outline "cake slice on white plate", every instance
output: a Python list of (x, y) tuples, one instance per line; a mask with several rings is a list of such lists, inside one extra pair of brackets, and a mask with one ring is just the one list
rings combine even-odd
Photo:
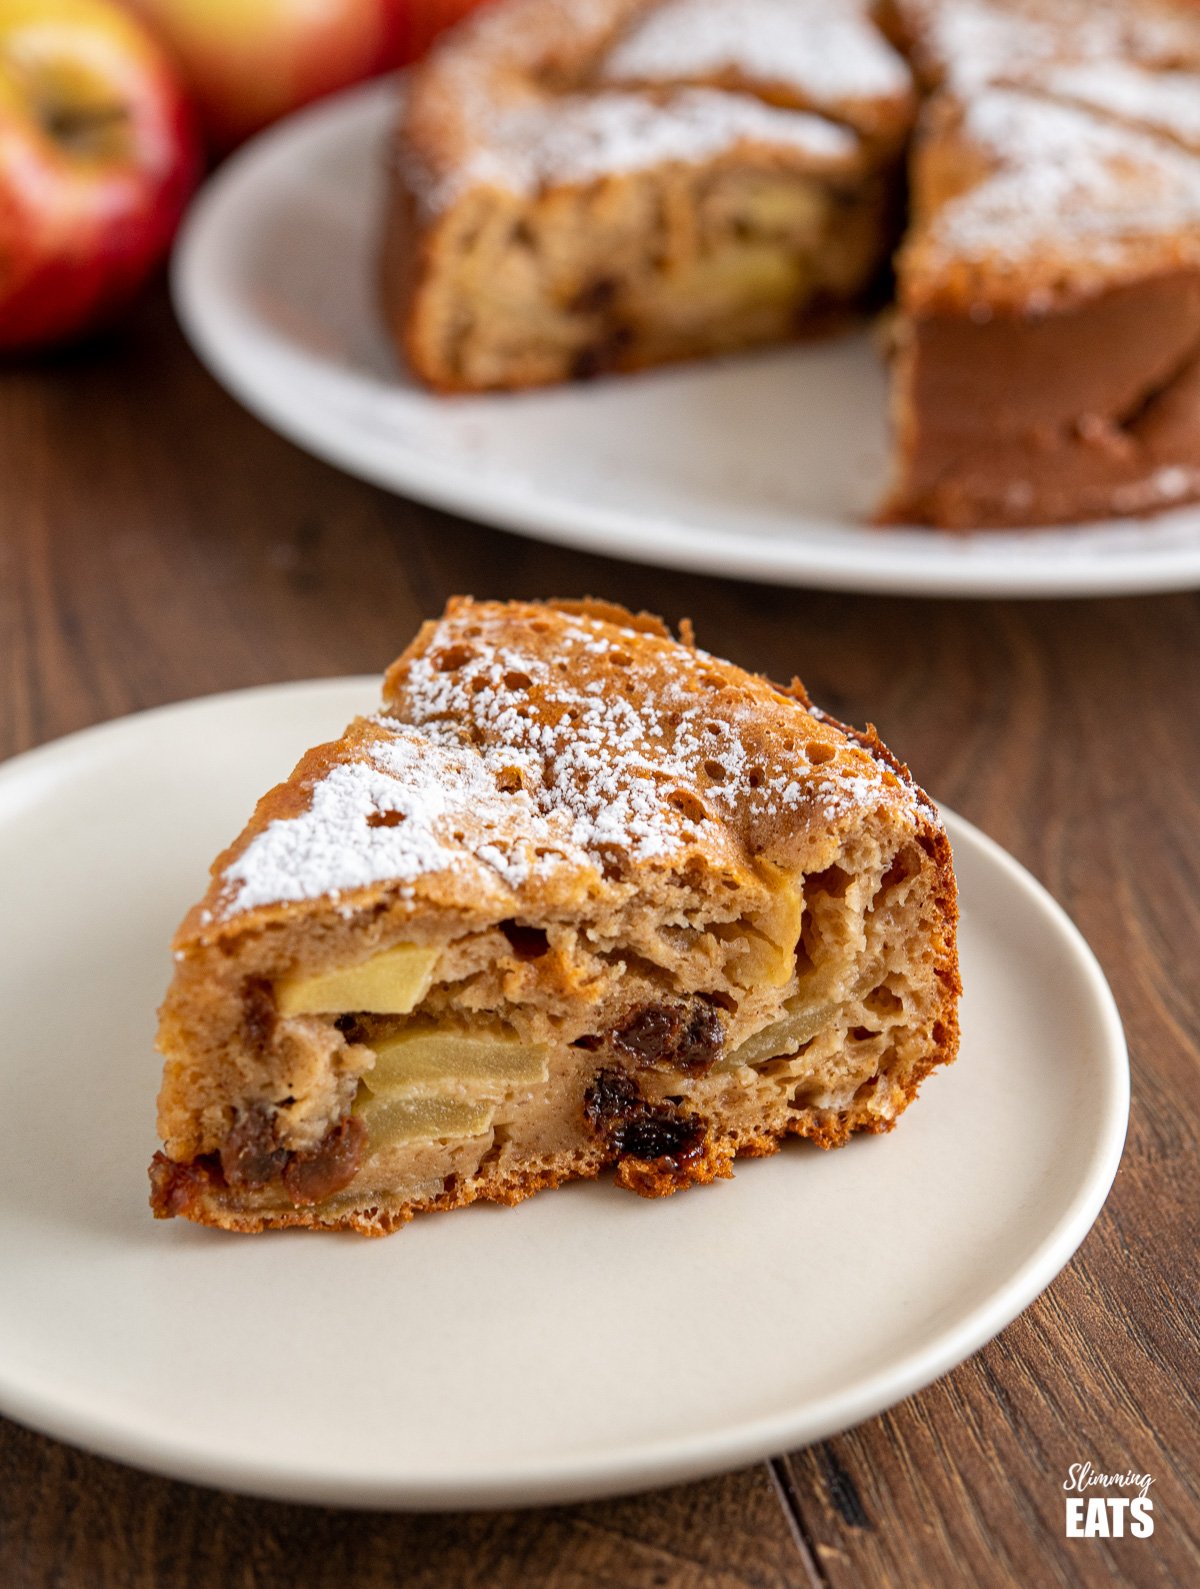
[(166, 1059), (151, 1187), (154, 1212), (244, 1231), (293, 1225), (384, 1233), (422, 1212), (486, 1200), (513, 1203), (545, 1187), (614, 1169), (619, 1184), (652, 1197), (728, 1175), (735, 1156), (773, 1153), (790, 1134), (835, 1147), (855, 1132), (890, 1130), (930, 1070), (955, 1058), (957, 1043), (956, 895), (949, 845), (935, 808), (873, 734), (847, 730), (812, 707), (798, 681), (783, 689), (673, 637), (657, 619), (598, 603), (478, 603), (462, 598), (426, 626), (386, 675), (381, 710), (306, 755), (214, 865), (209, 891), (181, 925), (158, 1041)]

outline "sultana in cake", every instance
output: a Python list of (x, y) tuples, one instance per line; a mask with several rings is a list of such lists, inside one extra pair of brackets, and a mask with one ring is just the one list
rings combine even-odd
[(460, 599), (426, 626), (385, 676), (382, 709), (306, 755), (214, 865), (209, 889), (176, 934), (174, 976), (160, 1015), (162, 1149), (151, 1166), (153, 1211), (244, 1232), (291, 1225), (387, 1233), (418, 1213), (486, 1200), (512, 1204), (543, 1188), (612, 1170), (619, 1184), (651, 1198), (729, 1175), (735, 1156), (774, 1153), (789, 1135), (835, 1148), (856, 1132), (889, 1131), (931, 1070), (955, 1058), (957, 1039), (956, 891), (948, 842), (935, 807), (873, 734), (848, 730), (813, 707), (798, 681), (783, 689), (672, 637), (659, 620), (599, 603), (499, 604)]

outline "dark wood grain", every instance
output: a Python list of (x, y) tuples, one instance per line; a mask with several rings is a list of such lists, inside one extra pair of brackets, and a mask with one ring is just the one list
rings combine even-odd
[[(1066, 905), (1096, 948), (1128, 1023), (1135, 1096), (1127, 1155), (1106, 1210), (1076, 1259), (1043, 1297), (992, 1344), (937, 1385), (849, 1434), (742, 1473), (629, 1500), (526, 1513), (415, 1517), (347, 1513), (233, 1497), (143, 1475), (0, 1422), (0, 1585), (109, 1589), (119, 1586), (403, 1585), (427, 1589), (522, 1586), (1025, 1585), (1200, 1583), (1200, 1078), (1200, 603), (1194, 595), (1072, 603), (950, 603), (806, 593), (682, 576), (543, 547), (386, 496), (304, 456), (248, 418), (199, 370), (158, 301), (114, 343), (0, 373), (0, 754), (8, 755), (101, 719), (178, 698), (275, 680), (379, 670), (452, 591), (498, 596), (593, 593), (695, 620), (702, 644), (780, 678), (799, 672), (817, 698), (848, 721), (871, 720), (937, 794), (1009, 847)], [(1061, 1485), (1071, 1462), (1153, 1473), (1156, 1532), (1150, 1541), (1067, 1541)]]

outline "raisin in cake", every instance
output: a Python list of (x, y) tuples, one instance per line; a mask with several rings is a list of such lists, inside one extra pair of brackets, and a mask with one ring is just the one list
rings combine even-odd
[(897, 263), (892, 345), (893, 471), (879, 519), (951, 527), (1034, 524), (1147, 511), (1200, 497), (1200, 6), (1193, 0), (709, 0), (499, 0), (443, 44), (412, 76), (395, 145), (384, 276), (388, 320), (415, 373), (445, 391), (517, 387), (781, 340), (876, 299), (881, 269), (908, 219)]
[(852, 0), (580, 0), (506, 0), (472, 18), (411, 75), (394, 160), (384, 275), (387, 318), (414, 371), (443, 391), (522, 387), (775, 341), (817, 324), (861, 296), (878, 274), (894, 240), (895, 178), (915, 103), (908, 68)]
[(381, 710), (305, 756), (215, 864), (208, 893), (181, 925), (158, 1041), (166, 1060), (158, 1117), (164, 1148), (151, 1167), (154, 1212), (244, 1231), (292, 1225), (386, 1233), (417, 1213), (486, 1199), (511, 1204), (542, 1188), (613, 1169), (620, 1184), (651, 1197), (729, 1174), (734, 1155), (771, 1153), (791, 1134), (835, 1147), (856, 1131), (890, 1130), (931, 1068), (954, 1059), (957, 1043), (956, 900), (949, 846), (935, 808), (873, 734), (848, 731), (812, 707), (798, 682), (785, 690), (672, 638), (657, 620), (596, 603), (508, 605), (455, 600), (387, 673)]

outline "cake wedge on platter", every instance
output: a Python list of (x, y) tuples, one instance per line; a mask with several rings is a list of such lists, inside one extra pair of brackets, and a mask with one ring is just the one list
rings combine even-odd
[(522, 388), (751, 347), (825, 329), (876, 284), (895, 239), (903, 145), (917, 106), (909, 71), (856, 0), (674, 0), (506, 0), (474, 17), (408, 78), (393, 155), (382, 278), (386, 323), (420, 379), (445, 392)]
[(385, 676), (381, 710), (311, 752), (261, 803), (243, 834), (214, 864), (209, 890), (181, 925), (158, 1039), (165, 1063), (151, 1199), (155, 1213), (248, 1232), (291, 1225), (387, 1233), (420, 1212), (487, 1200), (512, 1204), (543, 1188), (613, 1170), (620, 1185), (652, 1197), (729, 1175), (733, 1158), (774, 1152), (790, 1134), (837, 1147), (857, 1131), (890, 1130), (932, 1068), (954, 1059), (957, 1045), (956, 895), (949, 845), (935, 807), (873, 733), (848, 730), (813, 707), (798, 680), (784, 688), (709, 655), (653, 618), (600, 603), (481, 603), (459, 598), (423, 629)]

